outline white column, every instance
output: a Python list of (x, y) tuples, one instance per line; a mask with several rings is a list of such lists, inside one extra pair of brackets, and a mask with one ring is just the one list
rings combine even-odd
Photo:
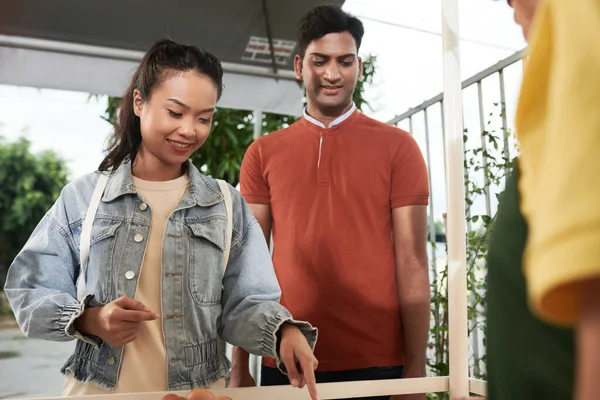
[(442, 25), (444, 80), (444, 107), (445, 147), (447, 167), (447, 220), (448, 230), (447, 234), (448, 256), (449, 334), (450, 391), (451, 397), (465, 397), (469, 395), (468, 372), (467, 294), (466, 275), (466, 247), (464, 169), (464, 151), (462, 117), (462, 97), (460, 64), (458, 0), (442, 0)]
[(255, 110), (253, 111), (254, 131), (254, 140), (258, 139), (262, 134), (262, 121), (263, 123), (262, 115), (262, 111), (260, 110)]

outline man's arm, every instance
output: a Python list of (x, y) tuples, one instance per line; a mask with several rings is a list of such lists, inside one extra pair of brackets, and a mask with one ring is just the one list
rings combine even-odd
[(430, 317), (430, 284), (429, 279), (426, 241), (427, 235), (427, 208), (423, 205), (394, 208), (392, 212), (394, 246), (395, 252), (398, 293), (402, 321), (406, 355), (404, 377), (425, 377), (426, 365), (426, 349), (428, 340)]
[(598, 376), (600, 369), (600, 278), (586, 281), (579, 284), (581, 308), (581, 312), (575, 327), (576, 331), (576, 370), (578, 371), (576, 385), (576, 400), (591, 400), (597, 398), (598, 394)]
[[(234, 346), (232, 352), (232, 373), (230, 387), (246, 387), (255, 386), (255, 382), (251, 376), (249, 369), (249, 353), (239, 347)], [(272, 225), (272, 218), (270, 210), (270, 206), (261, 204), (248, 204), (249, 207), (260, 225), (265, 237), (267, 244), (270, 248), (270, 241)]]
[(270, 205), (256, 204), (248, 204), (248, 205), (254, 216), (257, 220), (263, 231), (267, 245), (270, 247), (270, 242), (272, 226), (272, 218), (270, 209)]

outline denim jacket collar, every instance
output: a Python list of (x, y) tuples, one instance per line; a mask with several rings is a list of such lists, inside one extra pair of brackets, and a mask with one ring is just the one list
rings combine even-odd
[[(223, 196), (218, 186), (201, 174), (191, 161), (187, 159), (186, 164), (190, 182), (189, 187), (181, 200), (182, 205), (187, 206), (192, 206), (196, 204), (200, 206), (210, 206), (218, 203), (223, 200)], [(133, 182), (131, 168), (131, 163), (127, 161), (121, 164), (119, 168), (110, 175), (102, 200), (104, 202), (110, 202), (121, 196), (128, 194), (137, 194)]]

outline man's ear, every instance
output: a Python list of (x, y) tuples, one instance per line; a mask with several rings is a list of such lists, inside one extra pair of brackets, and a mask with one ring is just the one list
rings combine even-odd
[(358, 73), (359, 73), (358, 79), (359, 81), (363, 81), (363, 62), (361, 57), (359, 55), (358, 60), (359, 65), (359, 69)]
[(302, 66), (303, 60), (300, 56), (301, 55), (296, 55), (294, 58), (294, 69), (297, 81), (298, 80), (303, 80), (302, 70), (303, 64)]

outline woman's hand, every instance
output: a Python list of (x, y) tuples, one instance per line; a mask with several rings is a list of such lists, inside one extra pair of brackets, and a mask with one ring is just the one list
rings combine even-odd
[(162, 400), (232, 400), (227, 397), (220, 397), (216, 398), (209, 390), (203, 389), (195, 389), (188, 393), (186, 398), (181, 397), (174, 394), (169, 394), (163, 397)]
[(318, 363), (305, 337), (298, 327), (292, 324), (284, 323), (280, 328), (280, 357), (285, 366), (289, 378), (292, 386), (302, 388), (306, 385), (310, 394), (312, 400), (318, 400), (318, 396), (314, 371), (317, 367)]
[(83, 334), (96, 336), (112, 346), (122, 346), (135, 340), (139, 331), (142, 322), (151, 321), (160, 317), (148, 309), (140, 302), (126, 297), (120, 297), (120, 298), (102, 307), (94, 307), (85, 309), (84, 313), (76, 319), (74, 325), (76, 330)]

